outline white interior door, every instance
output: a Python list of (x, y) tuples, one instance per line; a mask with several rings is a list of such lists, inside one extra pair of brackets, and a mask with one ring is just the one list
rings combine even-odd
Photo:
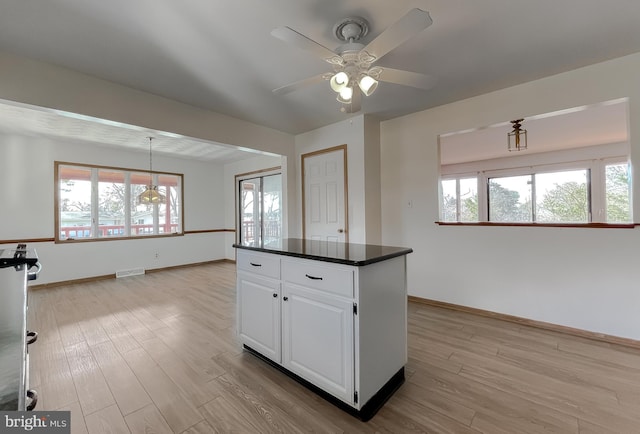
[(348, 242), (346, 203), (347, 194), (346, 183), (346, 145), (338, 148), (302, 155), (304, 176), (303, 181), (304, 203), (304, 238), (315, 240)]

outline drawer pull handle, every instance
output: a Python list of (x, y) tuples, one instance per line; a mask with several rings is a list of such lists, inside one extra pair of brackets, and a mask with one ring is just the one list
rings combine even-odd
[(313, 280), (323, 280), (323, 278), (322, 277), (310, 276), (312, 275), (305, 274), (306, 277)]
[(26, 343), (28, 345), (30, 345), (37, 341), (38, 337), (38, 332), (28, 331), (26, 335), (29, 338)]
[(250, 265), (254, 266), (255, 267), (260, 267), (263, 265), (255, 263), (251, 262), (250, 261)]
[(38, 262), (31, 267), (37, 267), (37, 270), (34, 272), (29, 271), (27, 274), (27, 280), (32, 281), (30, 280), (35, 280), (39, 277), (38, 276), (42, 269), (42, 265)]
[(27, 397), (32, 401), (26, 406), (26, 411), (30, 411), (34, 410), (37, 404), (38, 398), (37, 392), (34, 390), (28, 390), (26, 393)]

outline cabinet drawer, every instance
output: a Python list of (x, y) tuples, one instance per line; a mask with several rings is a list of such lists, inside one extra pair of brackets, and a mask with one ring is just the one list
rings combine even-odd
[(277, 255), (272, 255), (249, 252), (241, 250), (238, 250), (237, 255), (237, 268), (246, 271), (259, 275), (276, 279), (280, 279), (280, 257)]
[(337, 266), (316, 264), (316, 262), (300, 260), (301, 261), (282, 260), (282, 276), (284, 281), (290, 282), (346, 297), (353, 298), (354, 292), (353, 271), (348, 269)]

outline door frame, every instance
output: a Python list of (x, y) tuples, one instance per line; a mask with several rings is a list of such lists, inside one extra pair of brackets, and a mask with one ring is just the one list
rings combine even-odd
[(239, 174), (234, 175), (234, 179), (235, 219), (235, 242), (240, 243), (241, 232), (242, 228), (240, 224), (239, 207), (239, 196), (240, 192), (239, 187), (239, 183), (242, 178), (247, 178), (263, 176), (269, 172), (274, 172), (273, 174), (282, 173), (281, 166), (274, 166), (276, 167), (267, 168)]
[(348, 217), (348, 181), (347, 158), (347, 144), (343, 144), (337, 146), (307, 153), (301, 155), (301, 182), (302, 188), (301, 192), (302, 204), (302, 238), (306, 240), (306, 208), (305, 185), (305, 158), (307, 158), (319, 155), (336, 151), (342, 151), (343, 155), (344, 187), (344, 225), (345, 243), (348, 243), (349, 238)]

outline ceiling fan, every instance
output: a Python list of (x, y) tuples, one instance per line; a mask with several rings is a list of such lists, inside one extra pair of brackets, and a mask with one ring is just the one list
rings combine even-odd
[(368, 33), (369, 23), (361, 17), (348, 17), (338, 22), (333, 29), (335, 36), (344, 43), (334, 51), (318, 43), (289, 27), (278, 27), (271, 32), (272, 36), (318, 55), (333, 66), (333, 72), (324, 73), (283, 86), (273, 90), (275, 94), (282, 95), (328, 79), (332, 90), (338, 93), (337, 100), (342, 103), (341, 111), (348, 113), (358, 112), (361, 107), (361, 93), (369, 97), (378, 86), (378, 81), (394, 83), (427, 90), (436, 83), (433, 77), (413, 72), (372, 65), (389, 52), (432, 24), (432, 20), (428, 12), (414, 8), (366, 45), (359, 42)]

